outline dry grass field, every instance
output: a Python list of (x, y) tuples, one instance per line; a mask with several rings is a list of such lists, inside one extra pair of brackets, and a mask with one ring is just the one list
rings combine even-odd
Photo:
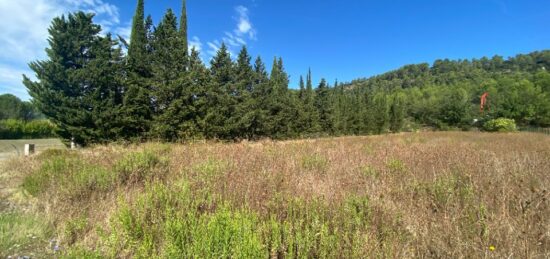
[(32, 254), (39, 257), (106, 258), (173, 258), (184, 257), (207, 258), (544, 258), (550, 258), (550, 136), (529, 133), (497, 134), (453, 132), (430, 132), (380, 136), (335, 138), (274, 142), (167, 144), (147, 144), (135, 146), (100, 146), (78, 151), (47, 151), (32, 158), (11, 160), (3, 164), (2, 174), (5, 190), (3, 199), (10, 202), (0, 215), (0, 256)]

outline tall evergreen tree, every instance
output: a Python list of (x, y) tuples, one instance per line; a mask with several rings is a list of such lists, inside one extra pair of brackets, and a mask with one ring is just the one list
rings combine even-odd
[(170, 8), (166, 13), (163, 19), (156, 28), (154, 32), (154, 39), (152, 43), (153, 52), (152, 65), (153, 76), (152, 80), (153, 90), (153, 96), (155, 103), (155, 121), (153, 131), (154, 136), (162, 139), (171, 140), (179, 139), (180, 126), (188, 120), (190, 115), (187, 90), (185, 86), (187, 78), (185, 60), (185, 51), (182, 47), (180, 35), (177, 28), (177, 19), (172, 10)]
[(233, 63), (231, 59), (229, 51), (224, 42), (222, 44), (215, 56), (211, 59), (210, 67), (212, 82), (208, 88), (207, 96), (208, 110), (205, 117), (206, 131), (205, 133), (207, 138), (218, 138), (225, 139), (232, 138), (230, 134), (231, 130), (226, 121), (234, 114), (234, 105), (233, 100), (230, 95), (234, 89), (234, 70)]
[(401, 92), (397, 92), (393, 94), (392, 99), (390, 110), (390, 130), (395, 133), (395, 132), (400, 132), (403, 126), (406, 112), (405, 107), (406, 98), (404, 94)]
[(315, 103), (315, 108), (317, 109), (319, 116), (319, 123), (323, 132), (326, 133), (333, 133), (332, 109), (331, 101), (330, 90), (325, 79), (323, 78), (320, 83), (316, 90)]
[(123, 110), (125, 114), (124, 131), (127, 138), (134, 138), (142, 136), (149, 131), (152, 118), (152, 111), (150, 81), (152, 74), (150, 63), (150, 39), (149, 32), (152, 25), (152, 20), (150, 16), (144, 22), (144, 0), (138, 0), (136, 11), (133, 18), (131, 36), (131, 40), (128, 51), (128, 65), (126, 83), (125, 81), (124, 106)]
[(254, 85), (252, 94), (252, 98), (256, 105), (257, 109), (255, 109), (254, 120), (253, 124), (251, 126), (251, 130), (253, 138), (262, 137), (268, 137), (268, 132), (267, 132), (269, 121), (269, 107), (268, 102), (270, 95), (269, 77), (262, 59), (258, 56), (254, 63)]
[(390, 118), (388, 96), (385, 92), (380, 91), (375, 93), (372, 100), (372, 104), (371, 108), (372, 118), (373, 119), (372, 124), (374, 127), (374, 131), (378, 134), (387, 132), (389, 125)]
[(321, 129), (319, 123), (319, 115), (318, 111), (315, 106), (315, 93), (313, 87), (312, 76), (311, 69), (309, 69), (306, 79), (306, 87), (304, 101), (304, 112), (307, 119), (305, 126), (305, 134), (309, 134), (318, 133)]
[[(194, 114), (192, 123), (189, 121), (182, 127), (184, 132), (190, 132), (189, 137), (205, 137), (208, 130), (209, 129), (207, 124), (206, 117), (209, 111), (209, 99), (211, 87), (211, 77), (210, 72), (206, 66), (203, 63), (200, 57), (200, 53), (194, 48), (192, 48), (189, 58), (189, 70), (188, 81), (190, 85), (189, 89), (191, 93), (189, 97), (192, 101), (191, 107)], [(195, 134), (190, 134), (195, 130)]]
[(299, 87), (299, 98), (302, 103), (304, 102), (306, 96), (306, 92), (304, 80), (302, 75), (300, 76)]
[(34, 82), (25, 76), (24, 83), (38, 108), (58, 127), (58, 134), (66, 140), (74, 138), (77, 143), (83, 144), (113, 140), (119, 138), (121, 133), (121, 125), (122, 85), (121, 81), (122, 67), (122, 53), (120, 48), (114, 48), (116, 45), (109, 35), (105, 37), (100, 36), (101, 27), (93, 23), (93, 15), (79, 12), (54, 19), (49, 30), (50, 35), (47, 60), (30, 63), (30, 67), (36, 74), (38, 81)]
[(133, 18), (131, 34), (131, 39), (130, 44), (128, 50), (128, 60), (131, 70), (143, 76), (149, 73), (147, 58), (147, 44), (148, 46), (147, 33), (145, 24), (144, 7), (144, 0), (138, 0), (137, 7)]
[(182, 0), (182, 8), (180, 20), (180, 36), (182, 43), (182, 48), (183, 48), (186, 59), (187, 59), (188, 53), (188, 30), (187, 15), (186, 0)]
[(230, 123), (232, 130), (231, 136), (238, 138), (250, 138), (252, 130), (251, 128), (257, 119), (254, 110), (257, 109), (257, 104), (252, 97), (252, 93), (254, 90), (254, 72), (250, 62), (251, 62), (251, 58), (245, 46), (244, 45), (239, 53), (235, 67), (235, 90), (231, 95), (234, 101), (235, 109), (234, 114), (231, 116)]

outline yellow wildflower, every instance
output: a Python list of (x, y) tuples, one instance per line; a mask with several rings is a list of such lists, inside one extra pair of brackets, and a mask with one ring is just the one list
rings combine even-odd
[(492, 251), (494, 251), (496, 249), (495, 246), (491, 245), (490, 247), (489, 245), (489, 250)]

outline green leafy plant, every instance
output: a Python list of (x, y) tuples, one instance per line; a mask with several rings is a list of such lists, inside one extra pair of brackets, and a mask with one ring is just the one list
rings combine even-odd
[(490, 120), (483, 124), (483, 130), (490, 132), (513, 132), (517, 131), (516, 122), (512, 119), (503, 118), (500, 118), (496, 119)]

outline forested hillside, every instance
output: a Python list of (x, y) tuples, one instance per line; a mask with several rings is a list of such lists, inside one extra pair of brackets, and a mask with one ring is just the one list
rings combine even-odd
[[(57, 126), (59, 135), (66, 139), (74, 138), (82, 144), (123, 140), (139, 140), (156, 139), (166, 141), (177, 141), (191, 139), (228, 139), (289, 138), (326, 135), (359, 134), (372, 134), (414, 129), (425, 126), (443, 129), (472, 127), (474, 118), (483, 121), (490, 118), (504, 117), (513, 119), (524, 125), (550, 126), (550, 75), (545, 69), (550, 67), (550, 51), (522, 55), (506, 60), (500, 57), (469, 61), (437, 60), (431, 68), (428, 64), (410, 65), (383, 75), (346, 84), (330, 83), (323, 79), (319, 84), (312, 82), (311, 72), (301, 79), (299, 89), (291, 89), (282, 58), (273, 58), (270, 74), (261, 57), (253, 59), (244, 46), (237, 57), (231, 57), (226, 45), (222, 45), (208, 65), (204, 64), (197, 50), (188, 51), (186, 7), (184, 2), (179, 20), (172, 10), (168, 10), (162, 20), (155, 26), (150, 15), (146, 17), (143, 0), (139, 0), (133, 22), (130, 44), (109, 34), (104, 36), (99, 25), (93, 23), (93, 15), (79, 12), (54, 19), (51, 25), (47, 60), (34, 62), (30, 65), (39, 80), (34, 82), (25, 77), (24, 82), (37, 107)], [(489, 92), (489, 100), (484, 115), (479, 112), (479, 95)]]
[[(550, 73), (545, 69), (550, 68), (550, 51), (546, 50), (523, 55), (521, 54), (506, 60), (499, 56), (469, 60), (437, 60), (431, 65), (426, 63), (414, 65), (407, 65), (397, 70), (367, 79), (360, 79), (341, 86), (343, 91), (348, 90), (351, 96), (363, 96), (363, 103), (374, 102), (368, 96), (376, 96), (377, 92), (383, 95), (390, 92), (395, 96), (405, 95), (406, 117), (418, 124), (432, 126), (439, 128), (457, 127), (466, 128), (472, 125), (473, 119), (484, 120), (489, 118), (504, 117), (513, 119), (521, 125), (550, 126)], [(480, 98), (483, 93), (489, 93), (488, 102), (482, 114), (480, 110)], [(393, 114), (393, 107), (391, 103), (389, 110)], [(355, 110), (360, 113), (360, 108)]]

